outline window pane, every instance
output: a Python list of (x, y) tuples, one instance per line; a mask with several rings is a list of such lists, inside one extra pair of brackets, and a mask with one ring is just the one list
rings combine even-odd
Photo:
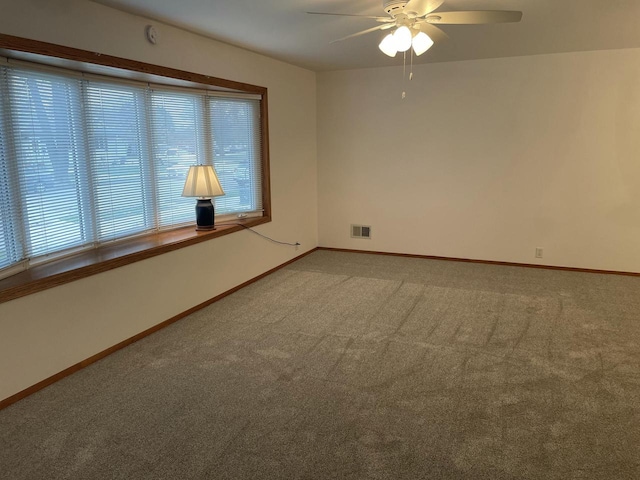
[(31, 258), (87, 244), (91, 240), (87, 236), (84, 211), (81, 201), (81, 182), (79, 166), (83, 152), (78, 135), (80, 128), (80, 82), (74, 79), (25, 70), (11, 69), (8, 75), (13, 140), (18, 170), (22, 215), (25, 231), (26, 254)]
[(145, 111), (144, 107), (145, 89), (132, 86), (106, 83), (90, 82), (86, 88), (86, 104), (88, 128), (88, 143), (92, 184), (92, 200), (94, 204), (97, 226), (97, 236), (100, 241), (111, 240), (153, 229), (153, 197), (148, 184), (143, 179), (149, 176), (149, 167), (145, 165), (146, 147), (143, 142), (143, 138), (146, 134)]
[(152, 147), (158, 204), (158, 219), (160, 228), (194, 221), (194, 213), (195, 199), (181, 196), (189, 166), (206, 162), (206, 157), (202, 144), (203, 96), (167, 91), (152, 91)]
[(259, 107), (259, 100), (209, 97), (209, 113), (213, 137), (214, 165), (225, 193), (224, 197), (215, 197), (216, 214), (222, 214), (257, 211), (262, 210), (261, 181), (261, 155)]

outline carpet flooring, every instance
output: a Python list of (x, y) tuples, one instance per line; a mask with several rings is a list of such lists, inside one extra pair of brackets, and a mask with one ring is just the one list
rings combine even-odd
[(0, 478), (13, 480), (54, 479), (505, 479), (639, 479), (640, 467), (640, 278), (327, 251), (320, 250), (0, 412)]

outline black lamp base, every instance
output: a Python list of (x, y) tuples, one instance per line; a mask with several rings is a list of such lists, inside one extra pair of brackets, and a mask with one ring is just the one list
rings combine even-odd
[(214, 207), (212, 203), (211, 199), (198, 199), (197, 204), (195, 208), (196, 214), (196, 222), (197, 226), (195, 230), (200, 231), (215, 230), (214, 219)]

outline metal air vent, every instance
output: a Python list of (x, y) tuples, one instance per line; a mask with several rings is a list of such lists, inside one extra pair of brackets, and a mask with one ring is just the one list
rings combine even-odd
[(357, 225), (351, 224), (351, 237), (356, 238), (371, 239), (371, 226)]

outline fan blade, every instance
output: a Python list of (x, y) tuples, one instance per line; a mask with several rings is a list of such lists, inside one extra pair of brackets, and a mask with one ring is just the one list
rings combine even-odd
[(410, 0), (404, 8), (403, 13), (414, 12), (416, 16), (421, 17), (428, 14), (432, 12), (441, 6), (444, 2), (444, 0)]
[(430, 24), (425, 20), (416, 22), (422, 32), (426, 33), (435, 43), (450, 40), (450, 38), (443, 30), (439, 28), (434, 25)]
[(519, 22), (523, 16), (521, 11), (488, 11), (463, 11), (441, 12), (435, 13), (427, 16), (426, 21), (433, 24), (485, 24), (500, 23)]
[(379, 22), (393, 22), (394, 20), (393, 18), (389, 17), (373, 16), (353, 14), (332, 13), (316, 12), (306, 12), (307, 14), (318, 15), (341, 16), (354, 17), (370, 19), (373, 19)]
[(394, 26), (389, 24), (385, 24), (383, 25), (379, 25), (375, 27), (362, 31), (358, 32), (330, 42), (331, 44), (362, 35), (373, 32), (378, 30), (382, 30), (387, 29), (392, 27)]

